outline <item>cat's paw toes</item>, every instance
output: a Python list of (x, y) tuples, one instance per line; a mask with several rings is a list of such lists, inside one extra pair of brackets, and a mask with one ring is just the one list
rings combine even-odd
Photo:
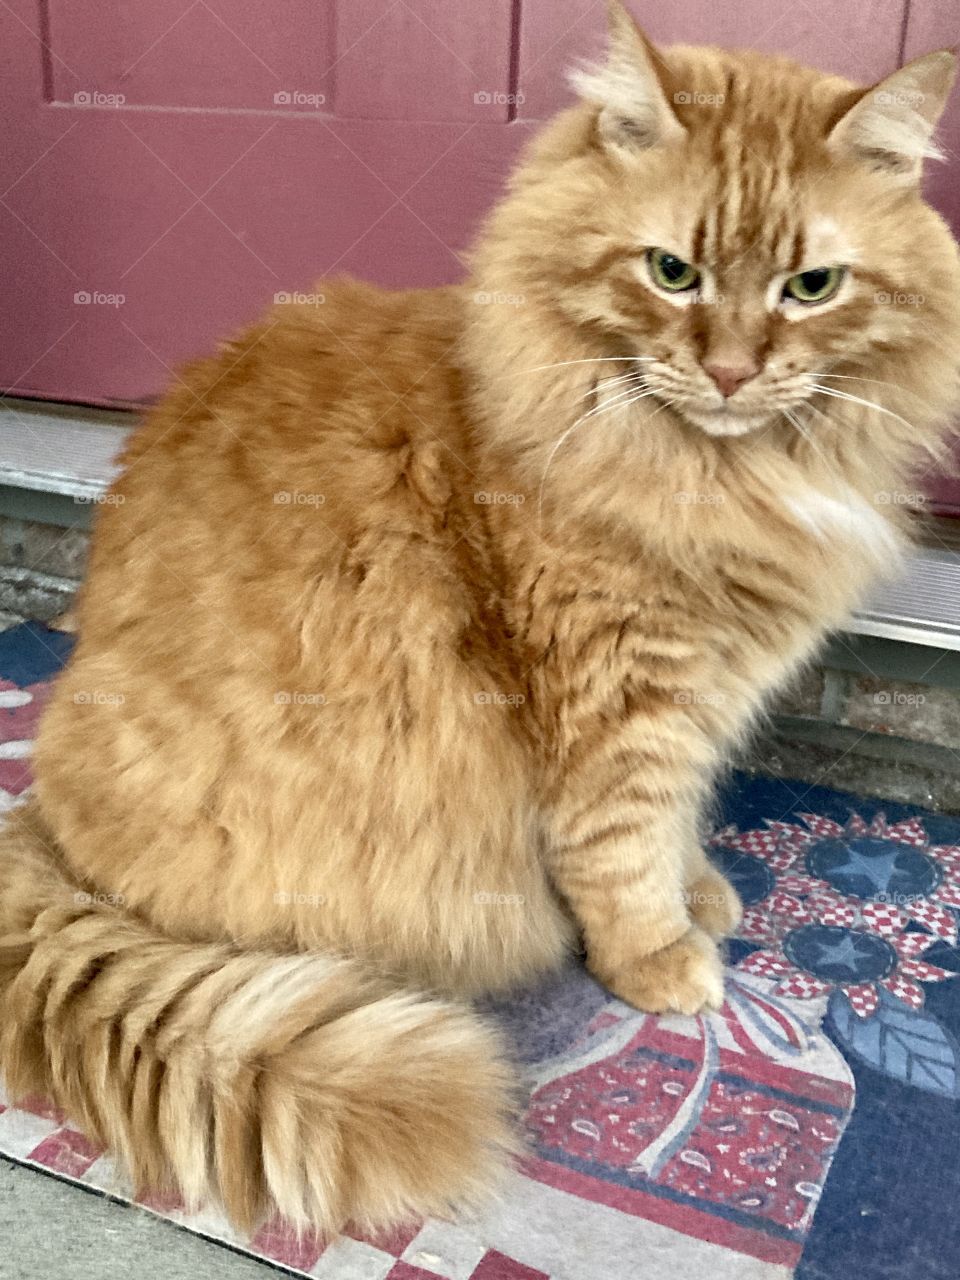
[(709, 866), (686, 890), (685, 899), (689, 914), (696, 924), (717, 940), (735, 933), (742, 917), (742, 903), (737, 892), (722, 873)]
[(695, 924), (675, 942), (622, 968), (612, 977), (606, 977), (605, 983), (613, 994), (641, 1010), (654, 1013), (678, 1012), (692, 1015), (706, 1009), (720, 1009), (724, 999), (722, 959), (715, 941)]

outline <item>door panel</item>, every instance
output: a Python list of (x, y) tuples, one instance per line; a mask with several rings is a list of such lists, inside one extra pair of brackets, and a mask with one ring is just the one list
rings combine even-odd
[(0, 136), (0, 254), (5, 286), (0, 312), (0, 385), (5, 392), (99, 403), (125, 403), (153, 396), (170, 382), (172, 368), (258, 315), (279, 291), (306, 290), (321, 275), (350, 272), (390, 286), (428, 285), (456, 279), (478, 221), (493, 200), (529, 128), (510, 122), (514, 0), (486, 0), (481, 19), (470, 0), (289, 0), (281, 6), (237, 0), (182, 0), (182, 9), (139, 0), (11, 0), (0, 7), (0, 97), (8, 124)]
[(276, 92), (293, 89), (312, 95), (331, 93), (331, 70), (336, 61), (336, 7), (307, 0), (286, 0), (276, 7), (258, 3), (207, 4), (205, 0), (180, 0), (175, 4), (157, 4), (155, 0), (46, 0), (49, 16), (45, 50), (41, 50), (53, 101), (73, 105), (76, 94), (122, 95), (126, 106), (272, 110)]
[(495, 122), (509, 119), (509, 81), (513, 33), (511, 0), (484, 0), (481, 21), (460, 3), (449, 0), (409, 0), (391, 5), (381, 0), (352, 0), (339, 6), (336, 109), (340, 115), (388, 119), (393, 118)]

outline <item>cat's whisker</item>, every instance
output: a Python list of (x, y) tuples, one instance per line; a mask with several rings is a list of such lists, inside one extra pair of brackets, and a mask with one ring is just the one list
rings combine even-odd
[(549, 469), (556, 454), (563, 444), (576, 429), (585, 422), (588, 415), (584, 414), (562, 433), (562, 434), (551, 450), (546, 463), (538, 494), (538, 525), (542, 532), (542, 508), (544, 489)]
[(647, 421), (651, 421), (663, 410), (671, 407), (679, 402), (680, 397), (674, 397), (663, 402), (647, 420)]
[(583, 364), (592, 364), (608, 362), (628, 362), (632, 363), (655, 362), (654, 357), (631, 356), (629, 357), (599, 357), (556, 362), (518, 371), (513, 376), (518, 376), (528, 373)]
[(816, 382), (808, 386), (807, 390), (875, 410), (892, 418), (909, 428), (913, 433), (916, 429), (913, 424), (898, 414), (882, 405), (837, 388), (825, 387)]
[(830, 460), (817, 443), (813, 436), (805, 427), (799, 419), (789, 408), (784, 408), (779, 411), (785, 419), (793, 426), (810, 446), (829, 467), (833, 465)]
[[(635, 385), (622, 390), (611, 398), (600, 401), (593, 409), (589, 410), (585, 417), (590, 417), (617, 406), (625, 401), (630, 402), (630, 398), (637, 390), (651, 393), (650, 389)], [(637, 398), (643, 398), (642, 394)]]
[(643, 389), (640, 393), (625, 401), (617, 406), (609, 406), (612, 407), (627, 408), (637, 403), (642, 400), (656, 396), (657, 392), (651, 389)]
[[(602, 385), (602, 390), (607, 390), (622, 384), (633, 382), (637, 382), (642, 376), (639, 372), (634, 371), (604, 381)], [(600, 389), (599, 383), (590, 388), (580, 399), (580, 401), (587, 399), (592, 396), (597, 394)]]
[(625, 408), (655, 394), (651, 389), (641, 391), (623, 404), (619, 405), (615, 402), (622, 398), (617, 396), (614, 401), (605, 402), (582, 415), (568, 428), (561, 435), (551, 450), (546, 463), (538, 494), (538, 522), (542, 529), (542, 507), (544, 491), (548, 472), (556, 454), (573, 432), (590, 418), (619, 407)]
[(637, 392), (634, 387), (595, 407), (582, 416), (584, 421), (591, 417), (600, 416), (615, 409), (625, 409), (640, 401), (656, 394), (652, 389), (643, 389)]
[(933, 444), (928, 441), (916, 438), (917, 434), (914, 424), (898, 414), (884, 406), (836, 388), (824, 387), (818, 384), (812, 384), (808, 390), (875, 410), (901, 423), (911, 431), (916, 447), (924, 452), (934, 465), (942, 462), (942, 458)]
[(890, 381), (858, 375), (847, 375), (818, 372), (815, 377), (823, 379), (848, 380), (861, 381), (877, 385), (885, 386), (904, 393), (915, 399), (921, 404), (931, 408), (935, 407), (928, 401), (910, 389)]

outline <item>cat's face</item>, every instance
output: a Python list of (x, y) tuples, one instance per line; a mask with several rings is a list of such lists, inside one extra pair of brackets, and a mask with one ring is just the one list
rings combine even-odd
[(788, 134), (774, 148), (725, 130), (719, 119), (698, 132), (696, 117), (677, 147), (634, 164), (634, 181), (606, 202), (601, 217), (611, 254), (587, 288), (596, 304), (595, 319), (630, 353), (640, 358), (643, 386), (705, 432), (716, 435), (740, 435), (811, 399), (821, 375), (854, 358), (873, 374), (891, 345), (921, 342), (928, 327), (927, 301), (940, 291), (937, 245), (916, 244), (909, 225), (913, 201), (880, 174), (842, 172), (824, 146), (797, 149)]
[[(538, 229), (556, 306), (614, 356), (636, 357), (635, 380), (609, 384), (610, 395), (641, 391), (710, 435), (741, 436), (809, 404), (813, 412), (831, 409), (830, 389), (870, 397), (869, 378), (887, 379), (896, 360), (921, 359), (955, 327), (960, 301), (960, 272), (952, 237), (919, 197), (920, 167), (953, 76), (950, 55), (934, 53), (866, 94), (841, 80), (759, 55), (679, 48), (660, 55), (624, 28), (607, 67), (581, 78), (581, 92), (598, 110), (568, 136), (579, 150), (556, 165), (565, 143), (547, 149), (545, 169), (557, 230), (552, 238), (545, 217)], [(631, 366), (609, 364), (620, 376)]]

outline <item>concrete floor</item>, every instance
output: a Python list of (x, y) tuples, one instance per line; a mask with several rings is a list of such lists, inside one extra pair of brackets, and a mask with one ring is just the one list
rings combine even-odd
[(0, 1280), (134, 1280), (155, 1276), (164, 1280), (268, 1280), (282, 1273), (182, 1230), (140, 1209), (122, 1205), (0, 1158)]
[(912, 741), (856, 728), (784, 715), (765, 725), (733, 763), (748, 774), (786, 779), (925, 808), (939, 813), (960, 814), (960, 751), (937, 743)]

